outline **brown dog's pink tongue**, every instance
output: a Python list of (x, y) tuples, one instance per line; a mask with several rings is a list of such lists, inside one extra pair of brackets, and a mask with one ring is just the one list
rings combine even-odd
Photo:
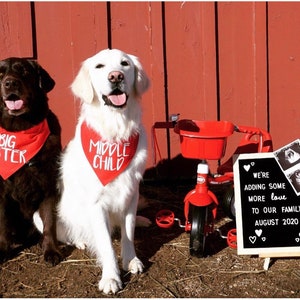
[(126, 102), (126, 95), (124, 92), (123, 94), (117, 95), (109, 95), (108, 98), (114, 105), (119, 106), (124, 105)]
[(5, 101), (6, 105), (9, 110), (18, 110), (22, 108), (24, 103), (24, 101), (20, 99), (21, 100), (10, 101), (12, 100), (7, 100)]

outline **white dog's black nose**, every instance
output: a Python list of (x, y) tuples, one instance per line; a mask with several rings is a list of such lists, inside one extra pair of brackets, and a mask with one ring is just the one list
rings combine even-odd
[(122, 72), (118, 71), (113, 71), (108, 74), (108, 80), (113, 83), (118, 83), (123, 81), (124, 79), (124, 74)]

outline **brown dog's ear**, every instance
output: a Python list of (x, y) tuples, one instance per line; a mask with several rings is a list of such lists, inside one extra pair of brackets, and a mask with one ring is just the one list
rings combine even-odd
[(35, 69), (38, 75), (39, 87), (46, 93), (50, 92), (54, 87), (55, 86), (55, 82), (51, 77), (46, 70), (41, 67), (37, 62), (33, 60), (29, 60), (29, 62)]
[(81, 67), (81, 68), (78, 73), (73, 82), (71, 85), (71, 89), (74, 95), (79, 98), (83, 101), (87, 103), (92, 103), (92, 102), (94, 98), (94, 92), (89, 73), (87, 67), (84, 62)]
[(139, 96), (139, 97), (148, 89), (150, 85), (150, 81), (147, 75), (137, 57), (133, 55), (129, 55), (135, 66), (135, 88), (137, 96)]

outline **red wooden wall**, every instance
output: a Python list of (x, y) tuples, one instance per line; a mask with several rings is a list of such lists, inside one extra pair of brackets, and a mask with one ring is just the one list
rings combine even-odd
[[(149, 153), (148, 168), (152, 167), (151, 127), (154, 122), (164, 120), (172, 113), (180, 113), (182, 118), (188, 118), (204, 120), (228, 120), (238, 124), (257, 126), (271, 131), (275, 149), (280, 147), (296, 138), (300, 137), (300, 111), (297, 106), (300, 93), (300, 2), (125, 2), (121, 2), (0, 2), (0, 59), (10, 56), (23, 56), (37, 59), (49, 72), (56, 81), (56, 87), (49, 95), (51, 108), (59, 117), (63, 130), (63, 141), (64, 145), (72, 138), (78, 114), (78, 104), (71, 94), (69, 87), (83, 60), (108, 47), (121, 49), (139, 57), (153, 84), (143, 99), (144, 122), (149, 134)], [(168, 140), (165, 130), (160, 130), (157, 134), (163, 158), (173, 158), (179, 154), (178, 136), (171, 132)], [(227, 148), (230, 155), (237, 141), (237, 137), (233, 137)]]

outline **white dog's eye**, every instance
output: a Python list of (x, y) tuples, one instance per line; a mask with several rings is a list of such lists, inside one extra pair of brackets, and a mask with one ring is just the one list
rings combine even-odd
[(100, 69), (104, 67), (104, 65), (102, 64), (97, 64), (96, 67), (98, 69)]
[(129, 62), (125, 60), (126, 61), (122, 61), (121, 64), (123, 66), (129, 66)]

